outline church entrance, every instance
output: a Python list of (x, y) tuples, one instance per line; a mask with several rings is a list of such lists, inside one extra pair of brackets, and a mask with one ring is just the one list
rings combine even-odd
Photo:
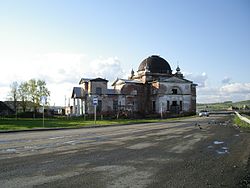
[(172, 101), (172, 105), (170, 107), (170, 112), (175, 114), (179, 114), (180, 110), (180, 106), (178, 105), (177, 101)]

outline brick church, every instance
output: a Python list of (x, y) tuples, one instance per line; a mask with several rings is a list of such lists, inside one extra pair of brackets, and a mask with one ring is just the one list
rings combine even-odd
[(112, 83), (112, 89), (108, 89), (108, 80), (101, 78), (80, 78), (79, 87), (74, 87), (71, 98), (73, 99), (73, 105), (70, 114), (74, 116), (80, 116), (86, 114), (94, 114), (93, 98), (98, 102), (96, 109), (98, 114), (114, 116), (121, 114), (128, 116), (138, 117), (153, 116), (162, 116), (166, 117), (172, 115), (176, 115), (180, 114), (187, 115), (196, 113), (196, 84), (189, 80), (185, 79), (178, 65), (174, 74), (168, 62), (160, 56), (152, 55), (141, 62), (136, 73), (132, 70), (128, 79), (119, 78)]

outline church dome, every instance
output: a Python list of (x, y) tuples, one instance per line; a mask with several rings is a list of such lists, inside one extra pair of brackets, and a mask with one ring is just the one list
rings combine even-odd
[(170, 66), (168, 62), (164, 59), (159, 56), (155, 55), (153, 55), (143, 60), (139, 66), (138, 71), (145, 71), (147, 69), (149, 72), (154, 73), (163, 73), (172, 74), (172, 71)]

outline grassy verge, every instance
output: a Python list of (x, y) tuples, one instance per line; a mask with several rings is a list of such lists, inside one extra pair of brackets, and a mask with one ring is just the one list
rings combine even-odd
[(234, 120), (234, 124), (238, 125), (240, 127), (246, 128), (250, 128), (250, 124), (246, 123), (248, 122), (243, 121), (237, 116), (235, 116)]
[[(30, 129), (43, 128), (43, 120), (41, 119), (32, 119), (28, 118), (24, 119), (16, 119), (18, 120), (11, 118), (2, 118), (4, 119), (0, 119), (0, 131), (3, 130), (25, 130)], [(45, 119), (44, 128), (76, 128), (86, 126), (93, 126), (95, 121), (91, 120), (85, 120), (82, 118), (75, 118), (73, 119)], [(186, 118), (188, 117), (184, 117), (180, 118), (159, 119), (136, 119), (132, 120), (128, 119), (110, 120), (98, 120), (96, 121), (96, 125), (107, 125), (124, 124), (141, 123), (145, 123), (164, 122)]]

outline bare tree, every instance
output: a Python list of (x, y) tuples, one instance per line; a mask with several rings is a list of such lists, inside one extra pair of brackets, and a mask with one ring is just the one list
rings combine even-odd
[(17, 118), (17, 111), (18, 111), (17, 109), (18, 105), (17, 100), (18, 102), (18, 84), (17, 82), (13, 82), (10, 86), (11, 89), (9, 94), (11, 102), (12, 101), (13, 101), (13, 105), (16, 116)]

